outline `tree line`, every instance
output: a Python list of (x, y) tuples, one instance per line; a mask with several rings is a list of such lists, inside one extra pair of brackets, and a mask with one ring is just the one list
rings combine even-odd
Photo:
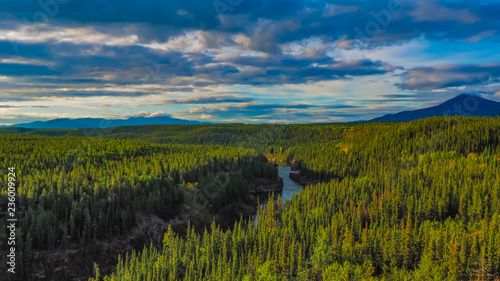
[[(264, 178), (273, 179), (277, 177), (277, 169), (262, 155), (251, 149), (240, 149), (209, 145), (187, 145), (179, 144), (165, 145), (125, 140), (92, 139), (81, 137), (52, 137), (24, 134), (0, 134), (0, 167), (15, 167), (18, 179), (16, 216), (18, 220), (17, 235), (22, 255), (27, 263), (33, 250), (46, 250), (63, 249), (74, 243), (87, 247), (97, 240), (111, 239), (128, 233), (135, 227), (137, 213), (153, 214), (165, 220), (177, 216), (181, 205), (187, 205), (201, 210), (208, 215), (215, 215), (225, 206), (233, 202), (245, 202), (250, 200), (246, 184), (248, 178)], [(6, 215), (7, 197), (7, 171), (0, 178), (1, 193), (0, 202), (2, 216)], [(29, 266), (19, 266), (29, 272)]]
[(343, 128), (340, 137), (322, 145), (299, 146), (288, 148), (295, 160), (300, 160), (307, 177), (321, 182), (307, 187), (281, 208), (280, 200), (260, 211), (257, 226), (248, 220), (241, 220), (231, 229), (223, 229), (214, 224), (202, 233), (190, 230), (186, 236), (178, 235), (169, 230), (164, 236), (162, 249), (151, 246), (120, 257), (115, 273), (92, 279), (115, 280), (498, 280), (500, 276), (500, 148), (498, 140), (500, 135), (500, 120), (493, 118), (472, 118), (447, 117), (427, 119), (404, 123), (366, 123)]

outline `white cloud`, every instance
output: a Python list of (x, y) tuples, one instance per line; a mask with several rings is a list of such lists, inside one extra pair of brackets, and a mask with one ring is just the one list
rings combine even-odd
[(143, 117), (147, 118), (160, 117), (169, 117), (172, 115), (162, 112), (163, 111), (152, 112), (148, 112), (142, 111), (136, 114), (132, 115), (132, 117)]
[(32, 65), (49, 66), (53, 66), (54, 64), (54, 62), (37, 59), (29, 59), (20, 57), (17, 57), (13, 58), (8, 58), (0, 59), (0, 63), (11, 64), (19, 64)]
[(474, 43), (484, 39), (495, 35), (496, 34), (496, 30), (490, 30), (488, 31), (484, 31), (476, 35), (475, 35), (463, 40), (469, 43)]
[(199, 118), (205, 120), (212, 119), (213, 117), (213, 115), (207, 114), (203, 114), (199, 116)]
[(118, 36), (99, 32), (91, 27), (71, 28), (67, 28), (38, 24), (40, 25), (27, 25), (21, 26), (14, 30), (0, 29), (0, 40), (28, 43), (40, 43), (49, 41), (53, 41), (59, 43), (86, 44), (96, 44), (114, 46), (122, 46), (133, 45), (138, 42), (138, 36), (134, 34), (123, 36)]

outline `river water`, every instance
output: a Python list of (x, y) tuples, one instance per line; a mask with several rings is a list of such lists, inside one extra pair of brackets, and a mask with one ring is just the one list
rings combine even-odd
[[(289, 178), (289, 173), (299, 173), (296, 171), (292, 171), (290, 166), (278, 166), (278, 171), (279, 177), (283, 178), (283, 188), (282, 192), (278, 193), (274, 192), (274, 200), (281, 196), (283, 204), (284, 204), (286, 200), (290, 200), (292, 197), (292, 195), (298, 193), (302, 189), (301, 185)], [(268, 193), (262, 193), (258, 195), (260, 205), (266, 206), (268, 201), (269, 195)], [(258, 212), (255, 213), (254, 220), (254, 224), (256, 224), (258, 220)]]

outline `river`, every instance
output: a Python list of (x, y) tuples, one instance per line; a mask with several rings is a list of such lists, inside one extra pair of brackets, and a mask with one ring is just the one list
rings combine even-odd
[[(293, 194), (297, 193), (303, 188), (300, 184), (290, 179), (289, 174), (292, 173), (299, 173), (296, 171), (292, 171), (290, 166), (278, 166), (278, 171), (279, 177), (283, 178), (283, 188), (282, 192), (274, 193), (274, 200), (281, 196), (283, 204), (284, 204), (286, 200), (290, 200)], [(268, 193), (262, 193), (258, 195), (259, 199), (259, 204), (265, 207), (268, 201), (269, 195)], [(258, 220), (258, 212), (255, 213), (254, 220), (254, 224), (256, 224)]]

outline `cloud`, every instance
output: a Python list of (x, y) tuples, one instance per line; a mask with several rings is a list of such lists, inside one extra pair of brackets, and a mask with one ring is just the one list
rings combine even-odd
[(487, 85), (493, 82), (498, 82), (500, 75), (500, 63), (487, 63), (489, 64), (471, 65), (443, 65), (413, 68), (402, 74), (404, 81), (397, 85), (400, 89), (409, 90), (433, 90), (452, 87), (457, 87), (471, 85)]
[[(44, 40), (81, 42), (114, 45), (142, 43), (146, 44), (168, 42), (172, 37), (180, 40), (195, 41), (206, 48), (219, 48), (232, 43), (227, 34), (243, 35), (250, 39), (247, 44), (252, 50), (273, 54), (279, 54), (281, 45), (315, 36), (323, 36), (333, 42), (341, 37), (347, 40), (359, 38), (360, 34), (356, 28), (365, 32), (367, 26), (380, 23), (389, 12), (388, 24), (379, 24), (380, 31), (373, 35), (367, 33), (363, 36), (368, 44), (373, 46), (390, 44), (419, 37), (423, 34), (447, 33), (443, 36), (452, 39), (464, 39), (488, 30), (494, 30), (498, 28), (491, 28), (498, 19), (489, 22), (484, 19), (499, 13), (498, 2), (485, 5), (471, 1), (465, 3), (454, 1), (396, 1), (356, 0), (347, 2), (342, 0), (330, 1), (327, 5), (320, 1), (291, 1), (282, 0), (268, 1), (264, 0), (244, 1), (232, 8), (225, 15), (218, 15), (213, 1), (177, 1), (165, 3), (152, 0), (143, 1), (139, 4), (125, 3), (115, 0), (107, 1), (89, 0), (83, 6), (78, 2), (71, 1), (60, 8), (57, 14), (51, 17), (47, 28), (42, 28), (33, 24), (26, 25), (24, 18), (32, 22), (34, 13), (44, 10), (34, 2), (28, 2), (22, 5), (2, 2), (2, 15), (8, 15), (9, 24), (4, 26), (9, 29), (7, 40), (25, 40), (27, 31), (35, 29), (27, 39), (32, 40)], [(24, 35), (19, 34), (20, 29), (14, 29), (15, 22), (24, 26)], [(400, 2), (401, 8), (393, 11), (389, 8)], [(186, 31), (191, 31), (196, 37), (183, 37)], [(60, 37), (52, 27), (59, 27)], [(386, 39), (384, 44), (380, 38)]]
[(456, 21), (468, 24), (476, 22), (480, 20), (478, 16), (471, 12), (467, 9), (453, 9), (445, 7), (440, 4), (435, 0), (421, 0), (417, 2), (416, 7), (410, 14), (416, 22), (429, 22), (452, 21)]
[(354, 13), (358, 11), (359, 7), (357, 6), (334, 5), (333, 5), (327, 5), (323, 11), (322, 16), (325, 17), (331, 17), (346, 13)]
[(163, 117), (170, 117), (173, 115), (165, 113), (161, 111), (155, 112), (147, 112), (143, 111), (136, 114), (129, 116), (132, 117), (142, 117), (146, 118)]
[(43, 26), (37, 25), (21, 25), (14, 30), (0, 29), (0, 40), (8, 40), (19, 43), (38, 43), (49, 42), (57, 44), (58, 43), (85, 44), (93, 44), (113, 46), (128, 46), (138, 43), (138, 36), (134, 34), (122, 35), (123, 36), (99, 32), (91, 27), (79, 27), (73, 28), (47, 25)]
[(384, 95), (381, 95), (382, 97), (392, 99), (410, 99), (414, 98), (414, 96), (409, 94), (388, 94)]
[(328, 104), (322, 105), (291, 103), (282, 104), (276, 103), (262, 103), (251, 102), (245, 103), (196, 108), (186, 111), (176, 112), (181, 116), (185, 118), (200, 118), (204, 116), (214, 121), (224, 121), (231, 120), (235, 118), (247, 122), (320, 122), (332, 121), (336, 118), (356, 118), (361, 116), (354, 110), (358, 110), (362, 107), (343, 104)]
[(308, 59), (295, 57), (287, 55), (278, 57), (266, 56), (262, 57), (232, 56), (224, 58), (225, 62), (237, 65), (239, 67), (248, 67), (229, 76), (221, 77), (220, 83), (233, 84), (267, 85), (280, 84), (290, 84), (314, 82), (325, 80), (340, 79), (345, 79), (351, 76), (363, 76), (383, 74), (392, 72), (399, 68), (390, 65), (381, 61), (374, 61), (367, 59), (358, 59), (347, 61), (337, 61), (330, 57), (326, 56)]
[(238, 103), (249, 102), (254, 101), (254, 98), (242, 97), (237, 97), (233, 95), (222, 95), (218, 96), (196, 97), (172, 100), (168, 100), (158, 104), (203, 104), (224, 103)]
[(21, 113), (19, 114), (4, 114), (0, 115), (0, 125), (11, 125), (15, 124), (26, 123), (36, 121), (45, 121), (60, 118), (67, 118), (71, 116), (66, 113), (61, 114), (57, 113)]
[(49, 106), (22, 106), (6, 105), (0, 105), (0, 109), (4, 108), (5, 109), (11, 109), (28, 108), (49, 108)]
[(208, 120), (213, 118), (213, 115), (207, 114), (203, 114), (199, 116), (199, 118), (204, 120)]

